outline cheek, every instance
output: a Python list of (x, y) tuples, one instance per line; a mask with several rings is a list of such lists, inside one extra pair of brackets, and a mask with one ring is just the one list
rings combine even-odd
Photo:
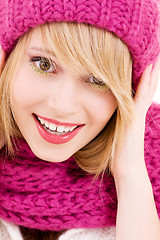
[(37, 87), (36, 81), (33, 78), (33, 76), (31, 76), (25, 72), (23, 71), (21, 71), (17, 74), (16, 75), (14, 79), (13, 79), (11, 91), (11, 103), (17, 106), (27, 107), (32, 104), (38, 100), (41, 94), (40, 87)]
[(102, 94), (96, 97), (91, 97), (88, 103), (88, 108), (92, 117), (92, 121), (95, 123), (105, 125), (109, 120), (113, 114), (117, 107), (117, 102), (115, 98), (111, 92), (106, 93), (108, 94)]

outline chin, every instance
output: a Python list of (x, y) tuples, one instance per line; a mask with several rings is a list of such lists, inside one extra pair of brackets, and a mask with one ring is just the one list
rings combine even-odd
[(41, 151), (38, 151), (30, 146), (32, 151), (33, 152), (35, 156), (44, 161), (51, 162), (61, 162), (65, 161), (72, 156), (68, 154), (68, 155), (66, 154), (62, 156), (60, 155), (62, 154), (55, 154), (54, 152), (50, 153), (48, 151), (45, 155), (45, 153), (43, 153), (47, 151), (39, 152)]
[(65, 161), (70, 157), (66, 158), (68, 157), (64, 158), (54, 158), (52, 157), (39, 155), (38, 157), (36, 154), (37, 157), (44, 161), (51, 162), (63, 162)]

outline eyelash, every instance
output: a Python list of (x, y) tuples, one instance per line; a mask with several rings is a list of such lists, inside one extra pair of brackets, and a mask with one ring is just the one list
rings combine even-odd
[[(33, 70), (40, 74), (46, 75), (55, 74), (57, 73), (57, 69), (55, 63), (50, 59), (43, 57), (41, 57), (37, 56), (39, 57), (34, 57), (29, 60), (29, 61), (31, 64)], [(41, 62), (43, 61), (47, 61), (45, 62), (50, 64), (49, 69), (52, 67), (55, 69), (52, 71), (47, 71), (40, 69), (40, 66), (38, 67), (36, 64), (38, 61), (40, 65), (40, 62)]]
[[(107, 85), (101, 80), (100, 80), (94, 76), (92, 74), (87, 80), (87, 82), (92, 86), (99, 89), (100, 90), (104, 90), (108, 89)], [(88, 80), (91, 78), (93, 78), (93, 82), (89, 82)]]
[[(50, 59), (43, 57), (37, 56), (32, 58), (28, 61), (31, 63), (32, 67), (33, 70), (40, 74), (47, 75), (54, 74), (58, 73), (57, 72), (56, 64)], [(89, 75), (89, 77), (87, 76), (86, 78), (88, 79), (84, 82), (90, 83), (88, 84), (95, 88), (100, 90), (104, 90), (108, 89), (107, 85), (105, 83), (94, 76), (93, 75)], [(39, 66), (40, 67), (36, 66), (37, 61), (38, 62), (42, 62), (40, 61), (45, 61), (50, 64), (50, 67), (52, 67), (56, 70), (49, 72), (45, 71), (39, 68), (41, 67)], [(91, 78), (93, 78), (91, 83), (89, 80)]]

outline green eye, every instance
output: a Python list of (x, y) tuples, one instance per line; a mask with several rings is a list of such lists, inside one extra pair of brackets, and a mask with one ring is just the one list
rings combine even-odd
[(49, 59), (42, 57), (35, 57), (31, 58), (29, 62), (33, 63), (32, 64), (32, 66), (33, 70), (37, 71), (39, 73), (45, 74), (56, 73), (57, 71), (56, 67), (53, 61)]
[(101, 80), (100, 80), (94, 76), (90, 76), (87, 81), (93, 86), (93, 87), (98, 88), (101, 90), (106, 89), (108, 88), (106, 84)]

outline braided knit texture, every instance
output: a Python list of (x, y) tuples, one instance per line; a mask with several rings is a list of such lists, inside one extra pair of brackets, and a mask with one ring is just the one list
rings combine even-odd
[(18, 38), (26, 32), (32, 27), (48, 22), (57, 22), (61, 21), (74, 22), (82, 22), (106, 29), (114, 33), (122, 39), (127, 45), (132, 55), (133, 61), (133, 89), (137, 88), (138, 81), (146, 66), (154, 62), (160, 52), (160, 11), (159, 0), (0, 0), (0, 43), (3, 49), (9, 53), (13, 48)]
[[(107, 174), (94, 181), (92, 176), (80, 169), (72, 158), (60, 163), (56, 163), (46, 162), (39, 159), (33, 154), (25, 142), (21, 139), (20, 143), (21, 149), (15, 159), (8, 159), (1, 161), (0, 166), (0, 215), (3, 219), (31, 228), (35, 228), (43, 230), (58, 230), (74, 228), (87, 228), (104, 227), (115, 225), (116, 219), (117, 203), (116, 192), (113, 178)], [(159, 217), (160, 217), (160, 105), (154, 103), (149, 110), (146, 119), (145, 144), (145, 159), (149, 175), (153, 188), (154, 196)], [(1, 160), (3, 159), (1, 152)]]

